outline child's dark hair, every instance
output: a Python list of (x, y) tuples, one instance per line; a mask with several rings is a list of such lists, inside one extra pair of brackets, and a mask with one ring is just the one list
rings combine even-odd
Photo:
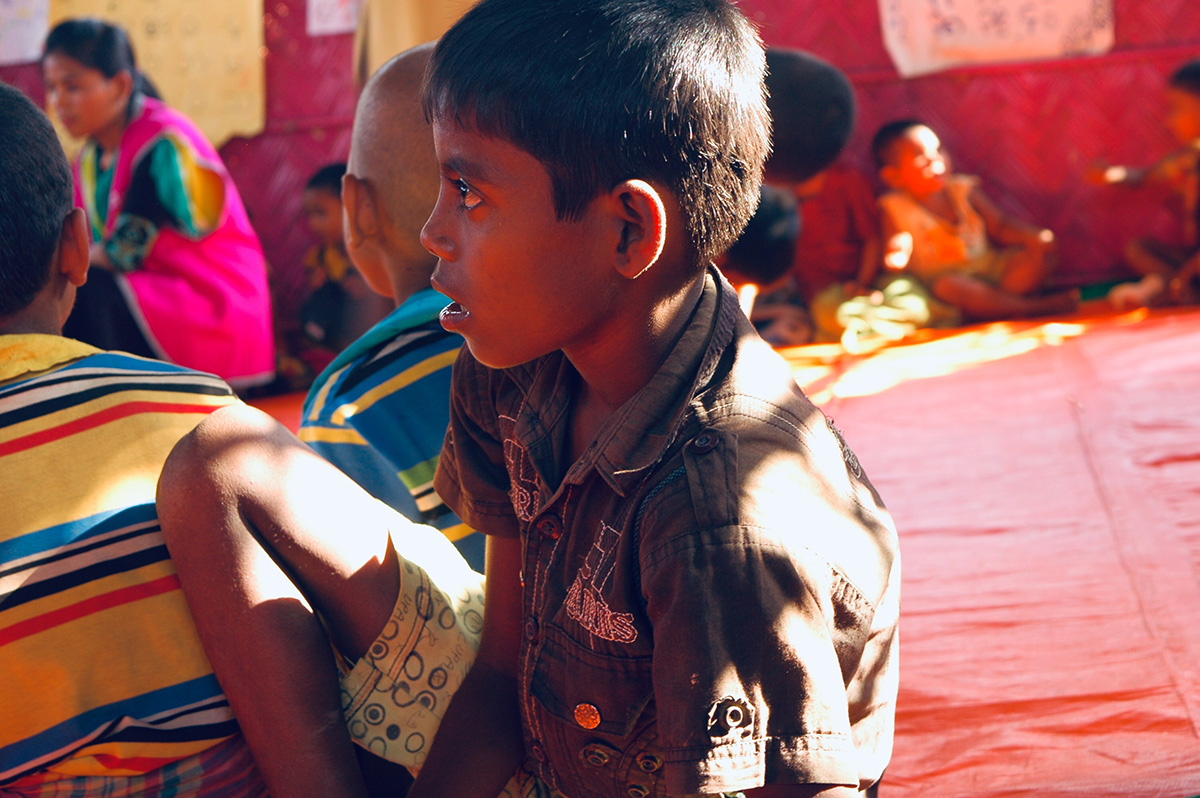
[(427, 75), (425, 107), (430, 120), (446, 120), (509, 142), (539, 159), (551, 177), (558, 219), (577, 220), (591, 200), (623, 180), (637, 178), (662, 184), (680, 201), (696, 262), (704, 263), (726, 249), (737, 237), (756, 206), (763, 162), (769, 150), (770, 120), (763, 94), (764, 52), (753, 25), (727, 0), (482, 0), (442, 37), (432, 56)]
[(796, 244), (800, 229), (800, 220), (796, 203), (791, 193), (779, 188), (764, 185), (761, 190), (761, 198), (757, 209), (738, 239), (727, 251), (726, 269), (749, 282), (762, 286), (770, 285), (786, 275), (793, 263)]
[(129, 72), (134, 82), (127, 113), (131, 112), (138, 97), (144, 95), (160, 100), (160, 94), (151, 82), (137, 67), (133, 49), (126, 32), (120, 27), (97, 18), (83, 18), (64, 19), (49, 32), (43, 49), (42, 60), (53, 53), (61, 53), (86, 67), (99, 70), (108, 80), (123, 71)]
[(51, 262), (61, 235), (62, 223), (73, 207), (72, 175), (65, 155), (48, 118), (17, 89), (0, 82), (0, 190), (0, 317), (9, 316), (27, 307), (49, 279)]
[(893, 145), (913, 128), (927, 126), (922, 120), (911, 118), (890, 121), (879, 128), (872, 140), (871, 147), (871, 152), (877, 167), (881, 168), (892, 164), (893, 152)]
[(843, 150), (853, 130), (856, 111), (855, 96), (848, 78), (836, 67), (804, 51), (772, 47), (766, 53), (768, 71), (766, 80), (773, 123), (774, 145), (765, 168), (771, 180), (777, 182), (801, 183), (827, 168)]
[(315, 190), (327, 192), (340, 199), (342, 184), (342, 179), (347, 170), (347, 163), (332, 163), (324, 166), (311, 176), (305, 185), (305, 190)]
[(1173, 72), (1168, 81), (1169, 86), (1186, 92), (1200, 98), (1200, 58), (1185, 63)]

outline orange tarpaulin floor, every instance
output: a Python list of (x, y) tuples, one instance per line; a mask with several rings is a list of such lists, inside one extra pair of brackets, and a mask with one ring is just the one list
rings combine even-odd
[[(834, 345), (785, 350), (799, 381), (842, 429), (893, 512), (900, 535), (903, 567), (901, 683), (895, 752), (882, 793), (887, 798), (973, 796), (1191, 796), (1200, 791), (1200, 309), (985, 325), (894, 345), (867, 356), (850, 356)], [(272, 400), (267, 409), (295, 426), (299, 398)]]
[(836, 346), (787, 350), (799, 381), (836, 421), (892, 510), (900, 535), (903, 566), (901, 682), (895, 751), (882, 794), (889, 796), (1190, 796), (1200, 790), (1200, 310), (988, 325), (888, 348), (866, 357), (838, 356)]

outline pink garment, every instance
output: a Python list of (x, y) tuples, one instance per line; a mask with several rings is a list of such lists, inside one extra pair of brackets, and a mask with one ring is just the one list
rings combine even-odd
[[(173, 134), (193, 149), (196, 160), (222, 180), (224, 197), (220, 218), (213, 231), (196, 239), (167, 226), (161, 228), (140, 269), (118, 277), (134, 315), (152, 347), (165, 359), (193, 369), (214, 373), (236, 385), (251, 385), (268, 381), (273, 376), (275, 359), (270, 300), (265, 258), (237, 190), (216, 150), (189, 119), (158, 101), (146, 98), (138, 115), (126, 128), (119, 146), (108, 207), (106, 235), (112, 231), (139, 159), (148, 153), (162, 135)], [(80, 162), (75, 163), (76, 204), (85, 207), (81, 189)]]

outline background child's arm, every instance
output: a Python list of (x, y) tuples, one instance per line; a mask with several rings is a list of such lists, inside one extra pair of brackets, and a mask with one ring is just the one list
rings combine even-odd
[(852, 295), (858, 295), (870, 291), (878, 275), (880, 265), (882, 261), (882, 245), (880, 237), (877, 233), (868, 237), (864, 243), (862, 249), (859, 271), (852, 285), (847, 287), (847, 291)]
[(882, 249), (882, 262), (885, 268), (891, 271), (901, 271), (907, 268), (913, 252), (913, 238), (911, 233), (900, 228), (893, 219), (890, 213), (885, 210), (881, 213)]
[(519, 766), (524, 754), (516, 678), (520, 641), (522, 596), (519, 575), (521, 563), (521, 543), (519, 539), (489, 537), (487, 541), (484, 627), (478, 656), (447, 710), (424, 765), (409, 794), (409, 798), (495, 798)]
[(1053, 232), (1048, 229), (1034, 226), (1006, 215), (985, 196), (977, 187), (970, 193), (969, 200), (971, 204), (984, 220), (989, 238), (999, 244), (1006, 246), (1018, 246), (1033, 249), (1048, 250), (1054, 247), (1055, 239)]

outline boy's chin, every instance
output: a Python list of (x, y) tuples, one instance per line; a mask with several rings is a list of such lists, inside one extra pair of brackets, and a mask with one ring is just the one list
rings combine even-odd
[(520, 366), (530, 362), (545, 354), (520, 355), (512, 352), (505, 352), (470, 337), (464, 335), (467, 346), (475, 360), (486, 367), (499, 370)]

